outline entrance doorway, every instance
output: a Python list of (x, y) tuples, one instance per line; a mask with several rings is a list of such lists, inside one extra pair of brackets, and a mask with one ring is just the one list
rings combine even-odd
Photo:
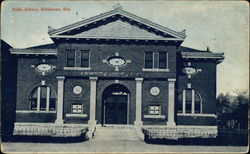
[(128, 112), (129, 108), (129, 96), (130, 94), (128, 89), (124, 86), (120, 84), (112, 84), (105, 89), (102, 96), (102, 125), (109, 124), (128, 124), (129, 122), (129, 116)]

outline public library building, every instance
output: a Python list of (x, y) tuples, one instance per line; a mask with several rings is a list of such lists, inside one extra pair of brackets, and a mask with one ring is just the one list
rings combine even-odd
[(98, 128), (111, 126), (115, 127), (128, 126), (136, 131), (137, 137), (143, 140), (145, 134), (151, 138), (163, 138), (172, 139), (197, 137), (208, 138), (213, 138), (217, 136), (216, 77), (216, 65), (224, 60), (223, 53), (213, 53), (208, 49), (203, 51), (181, 46), (186, 36), (185, 31), (177, 32), (130, 13), (118, 6), (112, 10), (67, 26), (57, 29), (49, 27), (48, 34), (54, 43), (22, 49), (11, 48), (10, 53), (17, 56), (18, 63), (17, 72), (17, 95), (15, 125), (13, 135), (22, 135), (55, 136), (63, 137), (76, 136), (86, 133), (89, 138), (98, 132)]

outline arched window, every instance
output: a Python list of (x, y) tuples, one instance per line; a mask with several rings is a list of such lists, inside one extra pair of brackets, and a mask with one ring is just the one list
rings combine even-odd
[(178, 96), (177, 112), (179, 113), (188, 114), (197, 114), (202, 113), (202, 101), (201, 97), (199, 93), (193, 89), (186, 89), (182, 91)]
[(56, 107), (56, 96), (55, 91), (51, 88), (47, 86), (40, 86), (36, 88), (35, 88), (32, 92), (30, 96), (30, 110), (43, 111), (55, 111)]

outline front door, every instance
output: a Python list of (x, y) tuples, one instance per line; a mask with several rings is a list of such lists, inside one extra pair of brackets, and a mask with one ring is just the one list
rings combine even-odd
[(113, 95), (108, 97), (105, 102), (105, 123), (108, 124), (126, 124), (127, 122), (127, 96), (119, 95)]
[(127, 89), (123, 86), (118, 84), (115, 84), (110, 86), (104, 91), (103, 96), (103, 113), (102, 124), (127, 124), (128, 120), (128, 116), (127, 112), (128, 108), (128, 98), (129, 94)]

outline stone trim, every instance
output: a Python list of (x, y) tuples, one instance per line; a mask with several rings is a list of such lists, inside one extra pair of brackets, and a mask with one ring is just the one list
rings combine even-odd
[(97, 91), (97, 81), (98, 77), (89, 77), (90, 81), (90, 108), (89, 110), (90, 114), (88, 124), (91, 125), (92, 128), (96, 123), (96, 107)]
[(143, 68), (143, 71), (152, 72), (169, 72), (171, 70), (167, 69), (163, 69), (155, 68), (153, 69)]
[(80, 70), (78, 71), (87, 70), (91, 70), (91, 68), (89, 67), (63, 67), (64, 70), (73, 70), (71, 71)]
[(64, 84), (65, 76), (58, 76), (56, 77), (58, 81), (58, 87), (57, 94), (58, 92), (57, 107), (57, 117), (55, 123), (59, 125), (62, 125), (64, 123), (63, 116), (63, 111), (64, 95)]
[(177, 113), (177, 116), (192, 116), (196, 117), (194, 116), (201, 117), (213, 117), (217, 118), (217, 115), (213, 114), (199, 114), (185, 113)]
[(14, 135), (36, 136), (42, 136), (61, 137), (81, 137), (79, 136), (85, 135), (88, 130), (87, 126), (86, 125), (74, 124), (64, 124), (60, 126), (56, 125), (53, 123), (15, 123), (13, 134)]
[(213, 129), (217, 129), (217, 126), (209, 126), (195, 125), (178, 125), (175, 127), (180, 128), (202, 128)]
[(172, 127), (176, 126), (175, 119), (174, 120), (175, 114), (175, 83), (176, 79), (169, 78), (168, 81), (168, 107), (167, 112), (168, 110), (167, 114), (168, 118), (167, 125), (168, 127)]
[(89, 77), (90, 80), (97, 80), (99, 78), (97, 77)]
[(88, 117), (87, 114), (66, 114), (66, 117), (75, 117), (84, 118)]
[(141, 115), (142, 98), (142, 86), (143, 78), (135, 78), (136, 84), (136, 112), (135, 125), (140, 125), (142, 124)]
[(223, 60), (224, 58), (224, 53), (219, 53), (203, 52), (181, 52), (182, 58), (195, 58), (200, 59), (198, 58), (205, 59), (217, 59), (221, 60), (219, 59)]
[(48, 32), (51, 37), (54, 36), (56, 36), (61, 34), (64, 32), (68, 31), (81, 27), (85, 25), (92, 24), (96, 22), (118, 14), (140, 23), (144, 24), (157, 30), (164, 32), (173, 36), (179, 39), (180, 39), (184, 40), (186, 36), (185, 33), (181, 32), (178, 32), (162, 26), (158, 24), (152, 22), (146, 19), (144, 19), (140, 17), (128, 12), (121, 9), (116, 9), (92, 17), (79, 22), (68, 25), (60, 28), (51, 30)]
[(9, 50), (11, 54), (22, 55), (50, 55), (57, 56), (57, 49), (18, 49), (13, 48), (9, 49)]
[(42, 111), (28, 110), (16, 110), (16, 113), (56, 113), (56, 111)]
[(144, 115), (144, 118), (153, 119), (165, 119), (165, 115)]
[(136, 81), (143, 81), (145, 79), (141, 78), (135, 78)]
[(65, 80), (65, 76), (57, 76), (56, 79), (59, 80), (63, 80), (64, 81)]
[(171, 82), (175, 82), (177, 80), (175, 79), (169, 78), (168, 81)]
[(147, 135), (149, 139), (168, 139), (177, 140), (180, 138), (216, 138), (216, 137), (218, 134), (217, 126), (193, 126), (181, 125), (183, 126), (170, 127), (148, 126), (143, 126), (143, 133)]

